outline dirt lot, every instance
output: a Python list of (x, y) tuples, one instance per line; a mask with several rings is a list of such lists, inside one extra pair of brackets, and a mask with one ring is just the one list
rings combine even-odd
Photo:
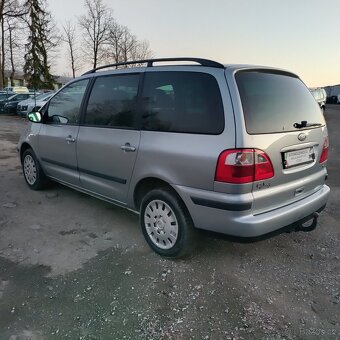
[(173, 261), (162, 259), (148, 248), (139, 228), (137, 215), (122, 209), (56, 184), (46, 191), (36, 192), (29, 190), (24, 181), (15, 148), (20, 133), (28, 122), (20, 118), (0, 116), (0, 339), (240, 339), (340, 339), (339, 245), (340, 193), (340, 133), (340, 106), (328, 106), (325, 115), (329, 125), (330, 139), (329, 184), (331, 188), (331, 198), (319, 221), (319, 227), (311, 233), (287, 233), (255, 243), (241, 243), (206, 233), (201, 234), (197, 251), (189, 259)]

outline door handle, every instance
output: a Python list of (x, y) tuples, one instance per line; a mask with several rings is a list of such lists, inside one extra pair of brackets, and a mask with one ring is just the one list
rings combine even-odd
[(65, 138), (67, 139), (65, 139), (68, 144), (73, 143), (77, 140), (70, 135), (67, 137)]
[(121, 150), (122, 150), (126, 152), (132, 152), (136, 151), (136, 147), (130, 145), (130, 143), (124, 143), (126, 144), (121, 146)]

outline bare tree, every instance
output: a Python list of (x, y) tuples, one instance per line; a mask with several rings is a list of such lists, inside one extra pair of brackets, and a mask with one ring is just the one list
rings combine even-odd
[(4, 16), (3, 14), (4, 10), (5, 0), (0, 0), (0, 20), (1, 32), (0, 30), (1, 36), (1, 41), (0, 60), (0, 87), (1, 89), (4, 85)]
[(129, 29), (125, 26), (124, 25), (122, 29), (123, 31), (122, 38), (120, 42), (121, 57), (123, 62), (125, 62), (129, 60), (132, 53), (137, 43), (137, 39), (136, 36), (132, 35)]
[(131, 52), (131, 56), (130, 56), (132, 60), (142, 60), (149, 59), (153, 57), (153, 53), (151, 49), (150, 48), (149, 42), (145, 40), (141, 41), (137, 41)]
[(3, 88), (5, 84), (5, 73), (4, 75), (5, 67), (5, 27), (4, 18), (3, 16), (0, 23), (1, 27), (1, 50), (0, 69), (0, 88)]
[(20, 48), (21, 46), (18, 32), (19, 30), (19, 22), (17, 18), (7, 18), (6, 21), (6, 31), (8, 32), (7, 36), (6, 43), (8, 50), (9, 57), (9, 61), (11, 72), (10, 74), (11, 86), (14, 86), (14, 78), (16, 70), (16, 53)]
[(75, 78), (76, 74), (76, 73), (80, 68), (77, 63), (77, 61), (79, 58), (78, 48), (77, 41), (76, 26), (72, 25), (70, 21), (67, 21), (63, 28), (64, 33), (62, 39), (67, 45), (69, 56), (69, 60), (71, 64), (71, 66), (73, 78)]
[(112, 10), (105, 5), (102, 0), (85, 0), (85, 6), (87, 10), (87, 13), (79, 18), (79, 24), (82, 30), (83, 34), (83, 52), (86, 59), (90, 59), (94, 69), (100, 62), (100, 61), (105, 55), (104, 48), (110, 28), (111, 21), (113, 21)]
[[(52, 87), (53, 77), (50, 71), (60, 37), (57, 31), (51, 15), (46, 8), (47, 0), (0, 0), (0, 88), (4, 87), (5, 79), (4, 68), (11, 68), (11, 79), (13, 83), (15, 71), (21, 66), (21, 60), (25, 62), (24, 71), (34, 87)], [(82, 34), (82, 46), (77, 45), (77, 37), (76, 27), (67, 22), (63, 28), (64, 33), (63, 40), (68, 45), (69, 56), (73, 77), (80, 68), (79, 56), (84, 56), (88, 62), (90, 60), (94, 68), (104, 61), (119, 63), (124, 61), (149, 58), (152, 54), (148, 42), (139, 40), (127, 27), (120, 25), (114, 20), (111, 9), (105, 5), (104, 0), (84, 0), (86, 13), (78, 19)], [(25, 54), (23, 59), (21, 53)], [(25, 30), (20, 31), (24, 26)]]
[(144, 59), (151, 58), (153, 54), (151, 50), (147, 41), (139, 41), (135, 35), (131, 34), (130, 30), (125, 26), (118, 25), (116, 22), (111, 25), (110, 30), (108, 35), (106, 51), (106, 57), (110, 62), (114, 61), (116, 63), (125, 62), (131, 60), (139, 60)]
[(122, 26), (115, 22), (111, 22), (110, 28), (109, 33), (108, 31), (106, 50), (105, 48), (106, 54), (105, 52), (106, 60), (107, 58), (111, 64), (112, 60), (115, 63), (119, 63), (121, 60), (121, 48), (120, 44), (124, 33)]
[(10, 18), (21, 18), (28, 13), (27, 12), (26, 9), (21, 6), (18, 0), (0, 0), (0, 40), (1, 38), (0, 47), (0, 88), (4, 87), (5, 83), (5, 79), (4, 74), (6, 58), (6, 35), (8, 32), (6, 26), (6, 21)]

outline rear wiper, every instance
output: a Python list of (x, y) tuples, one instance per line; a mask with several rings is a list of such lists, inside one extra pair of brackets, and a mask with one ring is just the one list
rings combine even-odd
[(305, 126), (308, 127), (321, 126), (324, 124), (318, 123), (309, 123)]
[(322, 124), (320, 123), (309, 123), (306, 121), (301, 121), (301, 123), (294, 123), (293, 126), (298, 129), (304, 128), (307, 127), (322, 126)]

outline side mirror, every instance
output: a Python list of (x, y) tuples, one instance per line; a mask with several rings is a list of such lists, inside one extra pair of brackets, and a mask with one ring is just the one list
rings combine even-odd
[(29, 121), (38, 123), (41, 122), (42, 118), (42, 116), (40, 112), (31, 112), (29, 113), (28, 113), (27, 117)]

